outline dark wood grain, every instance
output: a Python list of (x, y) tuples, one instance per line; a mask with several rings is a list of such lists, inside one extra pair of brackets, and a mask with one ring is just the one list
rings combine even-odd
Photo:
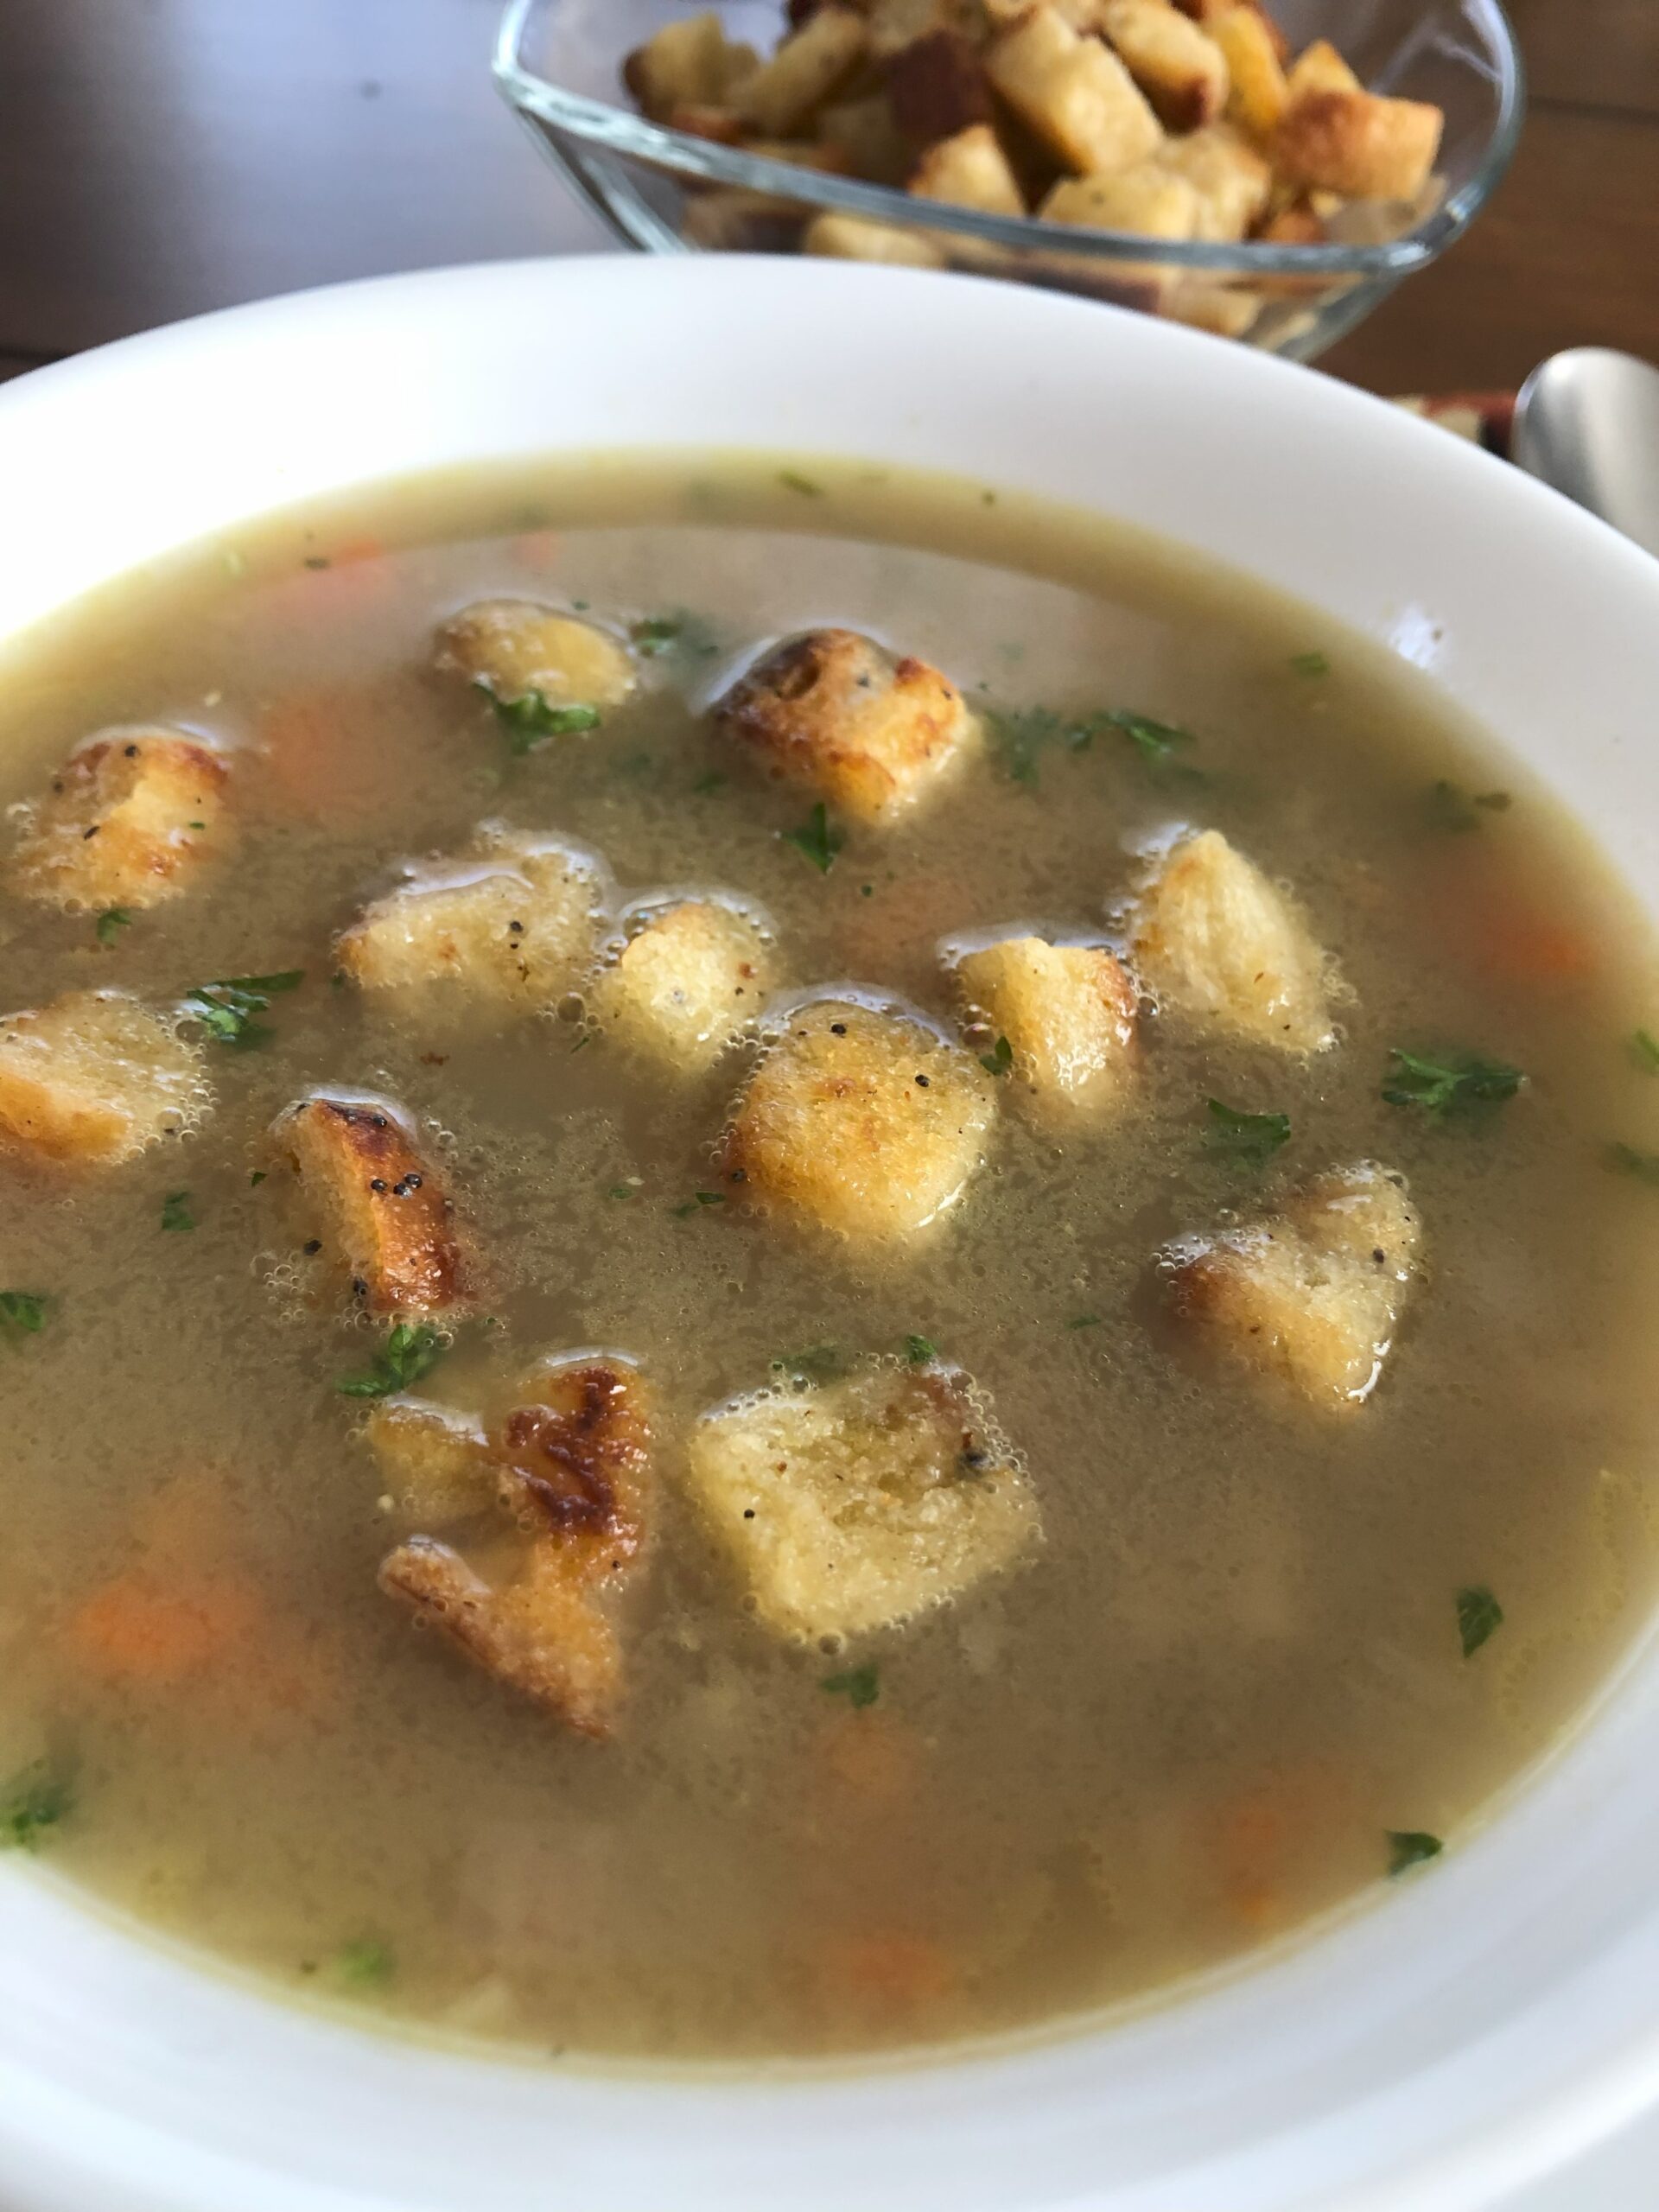
[(1523, 48), (1535, 105), (1563, 103), (1659, 116), (1659, 0), (1510, 0), (1509, 12)]

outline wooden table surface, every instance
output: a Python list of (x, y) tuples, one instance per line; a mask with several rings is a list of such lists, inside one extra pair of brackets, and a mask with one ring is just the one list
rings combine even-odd
[[(601, 228), (543, 167), (492, 89), (486, 67), (499, 0), (0, 0), (0, 376), (183, 315), (325, 281), (422, 265), (602, 245)], [(1467, 236), (1439, 265), (1405, 285), (1324, 365), (1380, 391), (1513, 386), (1539, 358), (1564, 345), (1601, 341), (1659, 357), (1659, 0), (1511, 0), (1532, 76), (1531, 112), (1512, 174)]]

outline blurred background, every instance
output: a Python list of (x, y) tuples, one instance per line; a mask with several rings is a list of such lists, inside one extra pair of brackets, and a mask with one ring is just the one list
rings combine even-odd
[[(179, 316), (322, 282), (456, 261), (605, 248), (607, 235), (547, 169), (493, 88), (488, 67), (499, 0), (0, 0), (0, 377)], [(1539, 359), (1560, 346), (1603, 343), (1659, 358), (1659, 0), (1510, 0), (1531, 78), (1531, 111), (1511, 174), (1466, 238), (1323, 359), (1322, 366), (1382, 392), (1512, 389)]]

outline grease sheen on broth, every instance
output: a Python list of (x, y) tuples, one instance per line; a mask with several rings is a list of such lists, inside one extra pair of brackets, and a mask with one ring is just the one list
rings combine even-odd
[[(1138, 1996), (1293, 1929), (1387, 1876), (1390, 1833), (1457, 1837), (1575, 1715), (1650, 1599), (1658, 1195), (1606, 1168), (1610, 1141), (1653, 1148), (1659, 1091), (1625, 1047), (1659, 1008), (1653, 946), (1580, 833), (1414, 675), (1302, 611), (1156, 546), (1005, 494), (873, 470), (704, 457), (422, 480), (288, 517), (124, 581), (12, 648), (0, 670), (0, 798), (37, 793), (71, 746), (105, 724), (180, 722), (235, 746), (238, 849), (181, 897), (105, 930), (0, 893), (5, 1012), (99, 983), (168, 1003), (207, 980), (303, 969), (259, 1052), (207, 1049), (218, 1104), (201, 1126), (118, 1168), (66, 1176), (4, 1157), (0, 1287), (49, 1294), (46, 1325), (2, 1344), (10, 1541), (0, 1570), (0, 1774), (43, 1761), (73, 1802), (38, 1839), (52, 1866), (148, 1922), (301, 1988), (533, 2048), (678, 2057), (808, 2056), (1003, 2031)], [(912, 1246), (833, 1251), (715, 1189), (715, 1147), (746, 1053), (681, 1086), (645, 1074), (573, 1019), (474, 1024), (331, 984), (331, 938), (414, 856), (455, 853), (488, 817), (601, 854), (620, 900), (711, 885), (765, 912), (783, 986), (857, 983), (955, 1021), (937, 946), (1014, 920), (1096, 942), (1145, 843), (1182, 823), (1217, 827), (1300, 899), (1346, 981), (1337, 1048), (1309, 1059), (1201, 1039), (1153, 1017), (1135, 1103), (1091, 1132), (1001, 1114), (982, 1170), (938, 1231)], [(365, 1367), (381, 1338), (312, 1294), (306, 1255), (260, 1173), (272, 1116), (315, 1084), (402, 1100), (474, 1224), (486, 1300), (422, 1387), (467, 1408), (549, 1352), (601, 1346), (637, 1358), (657, 1393), (650, 1547), (624, 1616), (629, 1700), (613, 1741), (586, 1744), (416, 1632), (374, 1584), (397, 1531), (338, 1378)], [(779, 1636), (747, 1611), (683, 1488), (683, 1436), (697, 1414), (826, 1346), (903, 1360), (918, 1336), (982, 1389), (1041, 1503), (1042, 1546), (951, 1605), (831, 1651)], [(849, 829), (826, 873), (786, 840), (811, 803), (733, 753), (700, 710), (763, 642), (827, 622), (869, 632), (944, 669), (979, 709), (1132, 709), (1194, 734), (1162, 767), (1113, 725), (1077, 749), (1028, 721), (1031, 777), (1005, 742), (893, 827)], [(1404, 1171), (1424, 1224), (1425, 1268), (1375, 1397), (1335, 1421), (1192, 1354), (1164, 1314), (1148, 1269), (1169, 1241), (1266, 1210), (1303, 1177), (1367, 1157)], [(434, 626), (470, 599), (538, 596), (620, 623), (693, 616), (601, 727), (514, 756), (488, 703), (430, 671)], [(1445, 1122), (1381, 1099), (1392, 1047), (1478, 1049), (1527, 1072), (1515, 1100)], [(188, 1629), (124, 1664), (74, 1627), (112, 1580), (137, 1579)], [(1290, 1117), (1289, 1141), (1253, 1168), (1213, 1142), (1206, 1100)], [(1457, 1593), (1493, 1592), (1503, 1624), (1465, 1660)], [(1464, 827), (1460, 794), (1510, 793)]]

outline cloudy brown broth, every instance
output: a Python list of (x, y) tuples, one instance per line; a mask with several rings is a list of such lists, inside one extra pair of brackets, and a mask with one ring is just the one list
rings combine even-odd
[[(303, 969), (257, 1052), (206, 1044), (217, 1103), (197, 1128), (106, 1171), (0, 1165), (0, 1287), (47, 1297), (39, 1330), (0, 1319), (8, 1541), (0, 1565), (0, 1758), (11, 1840), (140, 1920), (302, 1991), (533, 2050), (696, 2058), (824, 2055), (991, 2034), (1116, 2005), (1240, 1956), (1386, 1883), (1398, 1834), (1459, 1841), (1592, 1695), (1651, 1599), (1659, 1196), (1639, 1169), (1659, 1140), (1659, 1084), (1632, 1036), (1659, 1027), (1659, 973), (1633, 907), (1567, 818), (1416, 675), (1308, 612), (1096, 523), (970, 486), (857, 468), (700, 458), (427, 479), (272, 521), (109, 588), (9, 652), (0, 670), (0, 799), (35, 796), (73, 744), (104, 724), (178, 721), (236, 747), (237, 856), (124, 924), (0, 897), (5, 1011), (95, 983), (169, 1004), (210, 979)], [(620, 899), (712, 885), (765, 911), (786, 987), (849, 982), (956, 1020), (938, 941), (1014, 921), (1096, 939), (1134, 881), (1136, 851), (1180, 823), (1217, 827), (1298, 895), (1345, 980), (1337, 1047), (1312, 1059), (1214, 1041), (1152, 1014), (1131, 1108), (1058, 1135), (1002, 1103), (982, 1170), (936, 1230), (874, 1257), (756, 1214), (715, 1157), (752, 1047), (686, 1084), (652, 1077), (563, 1008), (511, 1026), (335, 983), (331, 938), (409, 857), (454, 852), (484, 818), (566, 835), (604, 856)], [(611, 1741), (586, 1742), (416, 1628), (375, 1583), (401, 1524), (340, 1380), (368, 1370), (385, 1336), (315, 1278), (269, 1160), (268, 1125), (315, 1084), (378, 1091), (407, 1107), (474, 1229), (484, 1298), (421, 1388), (470, 1409), (547, 1352), (602, 1346), (639, 1361), (657, 1408), (648, 1548), (621, 1611), (627, 1695)], [(906, 1350), (918, 1337), (969, 1375), (1029, 1473), (1045, 1536), (1018, 1564), (906, 1625), (823, 1647), (759, 1619), (686, 1495), (683, 1439), (696, 1415), (733, 1395)], [(1374, 1396), (1333, 1418), (1182, 1339), (1154, 1263), (1170, 1240), (1265, 1211), (1307, 1173), (1361, 1158), (1403, 1172), (1424, 1223), (1424, 1271)], [(826, 872), (785, 834), (811, 828), (810, 794), (759, 775), (702, 710), (764, 640), (833, 621), (937, 662), (997, 724), (982, 758), (893, 828), (845, 830)], [(594, 729), (516, 753), (489, 701), (431, 669), (434, 627), (468, 600), (505, 593), (663, 627), (640, 693)], [(1445, 1117), (1382, 1100), (1393, 1048), (1484, 1052), (1526, 1072), (1511, 1099)], [(1289, 1141), (1256, 1166), (1220, 1148), (1207, 1101), (1290, 1117)], [(1191, 733), (1161, 757), (1098, 715), (1113, 708)], [(1491, 1592), (1502, 1623), (1465, 1657), (1458, 1593)]]

